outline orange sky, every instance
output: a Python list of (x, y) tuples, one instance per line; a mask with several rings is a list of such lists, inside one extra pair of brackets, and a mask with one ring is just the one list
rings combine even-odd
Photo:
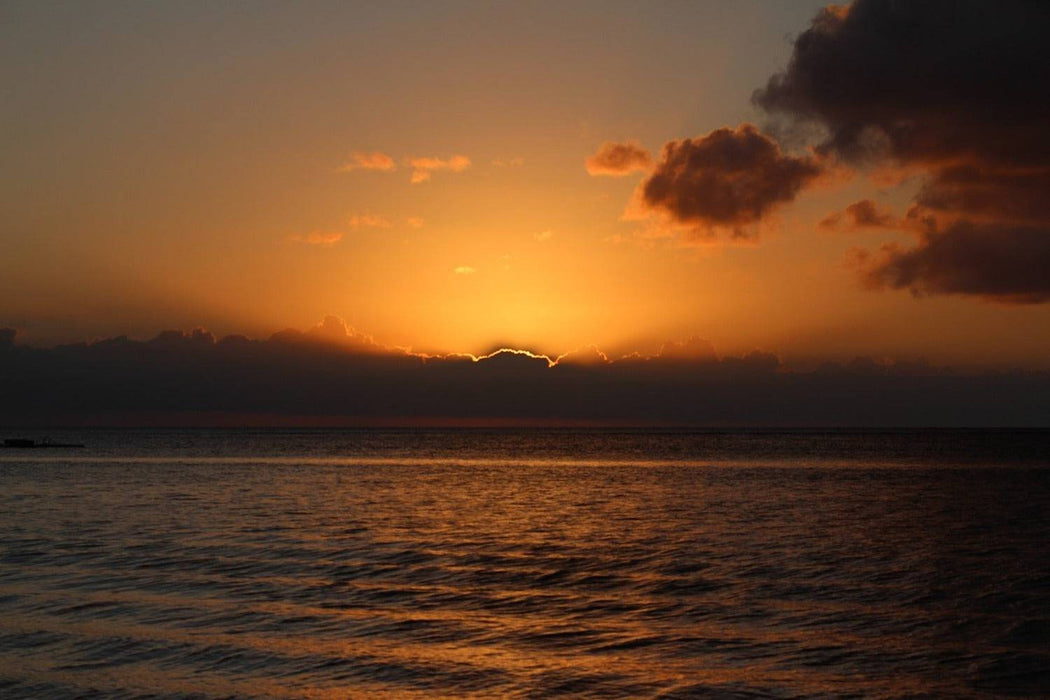
[[(0, 325), (18, 328), (20, 343), (43, 344), (123, 334), (144, 338), (166, 328), (207, 327), (215, 333), (265, 336), (284, 327), (306, 328), (332, 313), (386, 345), (433, 351), (481, 353), (498, 346), (530, 348), (555, 355), (592, 343), (612, 355), (654, 351), (665, 342), (701, 335), (726, 355), (762, 348), (795, 363), (869, 355), (960, 365), (1050, 367), (1050, 308), (1045, 304), (1006, 304), (963, 295), (914, 296), (902, 290), (864, 288), (846, 262), (851, 249), (912, 240), (908, 232), (878, 229), (849, 233), (820, 231), (817, 222), (865, 197), (901, 217), (921, 185), (921, 175), (892, 185), (867, 172), (834, 172), (763, 217), (757, 240), (701, 242), (655, 218), (625, 217), (645, 170), (618, 177), (589, 174), (585, 162), (606, 142), (634, 142), (657, 158), (666, 142), (767, 120), (749, 99), (791, 56), (791, 37), (806, 28), (821, 3), (645, 4), (596, 3), (550, 4), (433, 3), (391, 6), (259, 3), (240, 5), (5, 5), (0, 11), (0, 80), (6, 95), (1, 115), (0, 218)], [(785, 151), (805, 157), (806, 144), (784, 144)]]

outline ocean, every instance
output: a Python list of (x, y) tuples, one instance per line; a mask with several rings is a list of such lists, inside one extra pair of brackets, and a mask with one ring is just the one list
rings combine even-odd
[(377, 430), (150, 430), (52, 431), (55, 441), (83, 442), (84, 449), (0, 450), (0, 698), (654, 697), (1047, 697), (1050, 688), (1050, 431), (942, 430), (881, 431)]

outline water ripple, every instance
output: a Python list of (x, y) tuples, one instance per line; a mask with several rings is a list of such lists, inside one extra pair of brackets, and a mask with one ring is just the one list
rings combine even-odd
[(1050, 568), (1044, 552), (1050, 537), (1050, 469), (1005, 467), (925, 468), (704, 466), (651, 451), (638, 463), (622, 460), (479, 456), (456, 435), (448, 440), (468, 455), (426, 458), (330, 457), (255, 459), (220, 454), (204, 459), (183, 455), (0, 463), (0, 695), (7, 697), (151, 697), (170, 698), (400, 696), (786, 697), (1043, 696), (1050, 694)]

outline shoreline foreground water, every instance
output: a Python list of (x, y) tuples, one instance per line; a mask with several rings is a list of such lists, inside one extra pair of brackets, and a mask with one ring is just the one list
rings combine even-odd
[(1050, 693), (1050, 578), (1050, 430), (750, 430), (51, 430), (46, 434), (87, 448), (0, 453), (0, 696), (8, 697), (263, 697), (587, 695), (599, 697), (794, 696), (1044, 696)]

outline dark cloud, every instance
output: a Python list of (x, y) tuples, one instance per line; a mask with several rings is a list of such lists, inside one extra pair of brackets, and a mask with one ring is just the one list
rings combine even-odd
[(791, 156), (783, 153), (776, 141), (758, 131), (753, 125), (744, 123), (736, 129), (722, 128), (701, 137), (673, 141), (666, 143), (653, 172), (640, 186), (640, 204), (649, 211), (665, 214), (675, 224), (688, 226), (701, 235), (711, 235), (719, 229), (728, 230), (733, 237), (748, 237), (747, 226), (758, 222), (778, 205), (792, 201), (801, 189), (821, 173), (821, 168), (814, 158)]
[(658, 354), (659, 358), (697, 361), (714, 361), (718, 359), (714, 346), (707, 340), (697, 336), (693, 336), (683, 341), (664, 343)]
[(770, 425), (793, 426), (885, 425), (1045, 425), (1050, 419), (1050, 373), (955, 374), (920, 364), (899, 365), (869, 361), (824, 366), (813, 372), (789, 371), (775, 355), (758, 351), (739, 357), (716, 357), (703, 340), (665, 346), (667, 356), (633, 357), (605, 362), (594, 348), (552, 364), (545, 356), (505, 349), (479, 359), (468, 356), (427, 357), (392, 351), (371, 351), (312, 333), (279, 333), (264, 341), (232, 336), (216, 341), (209, 332), (198, 330), (190, 333), (166, 332), (147, 342), (119, 338), (40, 349), (14, 344), (0, 345), (0, 424), (42, 426), (100, 424), (180, 425), (191, 424), (397, 424), (519, 422), (658, 425)]
[(833, 213), (818, 223), (818, 229), (832, 232), (845, 231), (852, 231), (860, 229), (893, 229), (902, 227), (902, 222), (890, 212), (884, 209), (870, 199), (866, 199), (854, 203), (848, 206), (841, 212)]
[(857, 264), (865, 282), (875, 288), (907, 289), (918, 295), (931, 294), (964, 294), (977, 295), (1007, 303), (1036, 303), (1050, 301), (1050, 229), (1028, 227), (1007, 227), (997, 224), (976, 224), (968, 222), (958, 222), (944, 229), (921, 235), (919, 244), (911, 249), (887, 244), (875, 255), (863, 252), (858, 256)]
[(970, 220), (994, 222), (1004, 224), (1041, 224), (1050, 230), (1050, 160), (1044, 170), (1025, 168), (996, 167), (992, 164), (956, 166), (938, 169), (923, 186), (916, 198), (917, 210), (941, 218), (950, 218), (959, 214)]
[(1050, 115), (1050, 97), (1044, 87), (1050, 79), (1046, 40), (1050, 22), (1050, 4), (1027, 1), (932, 0), (923, 2), (902, 2), (895, 0), (858, 0), (847, 8), (822, 9), (808, 30), (797, 37), (788, 67), (754, 95), (755, 102), (767, 111), (816, 120), (830, 132), (823, 148), (853, 159), (871, 155), (873, 147), (882, 146), (901, 161), (954, 161), (963, 155), (996, 162), (1045, 164), (1050, 156), (1050, 143), (1041, 127)]
[[(1045, 195), (1050, 184), (1050, 61), (1050, 3), (1018, 0), (1010, 2), (857, 0), (848, 8), (825, 8), (797, 39), (788, 67), (754, 95), (754, 102), (772, 114), (821, 127), (826, 133), (817, 150), (855, 165), (923, 171), (927, 179), (908, 218), (932, 223), (933, 231), (923, 231), (916, 249), (891, 253), (875, 276), (888, 284), (935, 293), (960, 293), (1021, 301), (1046, 301), (1045, 280), (1031, 273), (1032, 264), (1047, 265), (1045, 232), (1050, 232), (1050, 203)], [(980, 251), (988, 255), (983, 261), (973, 256)]]
[(585, 165), (588, 173), (592, 175), (623, 176), (636, 171), (646, 171), (651, 165), (652, 157), (649, 151), (636, 142), (631, 141), (623, 143), (607, 142), (603, 143), (595, 154), (586, 160)]

